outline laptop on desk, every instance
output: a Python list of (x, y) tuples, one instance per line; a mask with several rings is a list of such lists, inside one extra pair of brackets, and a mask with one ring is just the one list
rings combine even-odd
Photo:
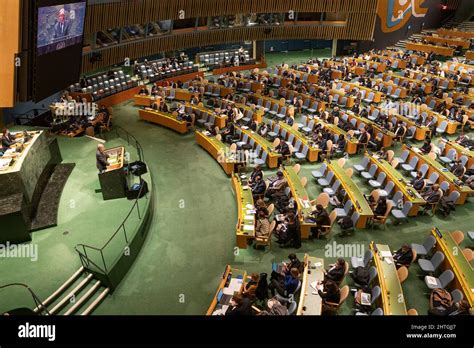
[(224, 294), (223, 290), (221, 289), (218, 294), (217, 296), (217, 300), (219, 305), (224, 306), (229, 305), (231, 298), (232, 300), (232, 295), (228, 294)]

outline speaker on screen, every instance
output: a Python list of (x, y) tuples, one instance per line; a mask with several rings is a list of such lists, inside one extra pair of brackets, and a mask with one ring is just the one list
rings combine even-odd
[(66, 88), (80, 79), (82, 60), (82, 47), (84, 26), (87, 4), (86, 0), (39, 0), (36, 6), (36, 35), (33, 49), (34, 53), (34, 77), (33, 100), (38, 101)]

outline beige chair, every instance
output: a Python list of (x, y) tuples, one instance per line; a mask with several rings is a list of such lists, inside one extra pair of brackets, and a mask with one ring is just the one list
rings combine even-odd
[(236, 143), (232, 143), (229, 148), (229, 149), (231, 153), (235, 153), (237, 150), (237, 145)]
[(337, 126), (339, 122), (339, 118), (337, 117), (335, 117), (333, 123), (333, 124)]
[(272, 203), (267, 207), (268, 213), (268, 215), (271, 216), (273, 212), (275, 207), (273, 203)]
[(316, 205), (320, 204), (325, 208), (327, 208), (329, 204), (330, 198), (330, 197), (327, 193), (323, 192), (321, 193), (320, 193), (316, 199), (311, 201), (311, 204)]
[(297, 130), (299, 130), (299, 128), (297, 123), (293, 123), (292, 128), (292, 129)]
[(433, 160), (437, 160), (436, 159), (437, 156), (435, 152), (429, 152), (427, 156), (431, 159)]
[(337, 160), (337, 163), (339, 167), (344, 168), (345, 162), (346, 164), (346, 160), (345, 158), (341, 158)]
[(391, 166), (395, 169), (397, 168), (399, 164), (399, 160), (398, 159), (394, 159), (391, 163)]
[(350, 286), (346, 285), (344, 287), (340, 289), (340, 299), (339, 303), (323, 302), (323, 311), (334, 312), (336, 312), (346, 300), (349, 294), (349, 287)]
[(333, 146), (333, 142), (330, 140), (328, 140), (326, 144), (327, 144), (326, 157), (326, 158), (330, 159), (332, 155)]
[(397, 274), (400, 282), (402, 285), (406, 280), (408, 277), (408, 271), (407, 267), (403, 266), (402, 266), (397, 270)]
[(418, 314), (417, 310), (414, 308), (412, 308), (407, 311), (407, 315), (413, 316), (417, 316)]
[(395, 154), (393, 150), (388, 150), (386, 154), (387, 154), (387, 160), (390, 164), (391, 163), (394, 157), (394, 153)]
[(280, 138), (275, 138), (275, 139), (272, 145), (273, 148), (277, 147), (280, 143)]
[(219, 127), (216, 126), (215, 129), (214, 128), (216, 134), (219, 134)]
[(260, 246), (269, 247), (269, 250), (271, 250), (272, 246), (272, 235), (275, 229), (276, 223), (276, 222), (277, 221), (273, 220), (270, 225), (270, 232), (268, 236), (266, 237), (256, 237), (254, 247), (256, 248)]
[(301, 180), (301, 185), (304, 187), (306, 187), (308, 179), (306, 178), (308, 177), (302, 177)]
[(331, 233), (332, 229), (333, 226), (337, 218), (337, 213), (334, 209), (329, 216), (330, 220), (330, 225), (322, 225), (321, 227), (321, 231), (318, 237), (327, 236)]
[(217, 134), (216, 137), (216, 138), (218, 141), (222, 141), (222, 135), (221, 134)]
[(352, 177), (353, 173), (353, 168), (347, 168), (346, 171), (347, 176), (350, 178)]
[(471, 262), (474, 258), (474, 253), (471, 249), (467, 248), (463, 249), (462, 251), (468, 262)]
[(452, 231), (451, 235), (456, 244), (460, 245), (464, 239), (464, 233), (461, 231), (457, 230), (453, 232)]
[(300, 164), (295, 164), (293, 167), (294, 172), (297, 174), (300, 172), (301, 166)]

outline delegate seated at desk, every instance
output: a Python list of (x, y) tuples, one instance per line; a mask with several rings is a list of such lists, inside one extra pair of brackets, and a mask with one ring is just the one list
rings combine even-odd
[(330, 265), (329, 269), (324, 272), (324, 280), (330, 280), (339, 283), (344, 279), (346, 262), (343, 258), (339, 258), (333, 265)]
[(404, 243), (402, 247), (393, 254), (393, 259), (395, 263), (397, 269), (403, 266), (407, 267), (407, 268), (411, 265), (413, 258), (413, 252), (411, 248), (408, 244)]
[(315, 222), (316, 223), (316, 227), (311, 227), (311, 231), (312, 235), (311, 234), (310, 239), (315, 238), (317, 239), (322, 231), (322, 226), (329, 226), (331, 223), (328, 212), (327, 211), (321, 204), (317, 204), (315, 210), (311, 213), (312, 217), (308, 218), (311, 220)]
[(5, 128), (2, 133), (2, 147), (7, 149), (11, 146), (15, 144), (16, 142), (14, 138), (11, 134), (7, 128)]
[(105, 153), (105, 147), (103, 144), (99, 144), (97, 148), (96, 155), (96, 164), (97, 168), (99, 171), (99, 173), (102, 173), (106, 171), (108, 165), (108, 161), (109, 155)]

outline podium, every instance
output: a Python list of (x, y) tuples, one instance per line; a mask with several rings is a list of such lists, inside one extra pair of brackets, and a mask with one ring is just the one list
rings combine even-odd
[(98, 174), (102, 195), (104, 200), (122, 198), (126, 197), (127, 189), (127, 182), (124, 164), (124, 159), (125, 147), (115, 147), (104, 151), (109, 157), (108, 161), (109, 163), (105, 172)]

